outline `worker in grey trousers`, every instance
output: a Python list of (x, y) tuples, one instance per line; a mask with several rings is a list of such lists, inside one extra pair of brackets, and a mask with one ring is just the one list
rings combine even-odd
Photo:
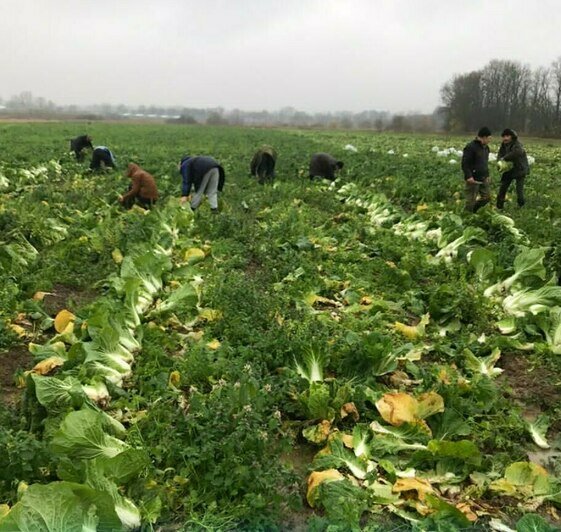
[[(181, 204), (190, 200), (190, 205), (193, 210), (197, 209), (201, 203), (204, 195), (207, 195), (212, 213), (218, 213), (218, 192), (222, 191), (225, 180), (225, 173), (223, 168), (214, 158), (207, 156), (186, 156), (181, 159), (179, 166), (180, 173), (182, 176), (182, 185)], [(195, 192), (191, 196), (191, 189)]]

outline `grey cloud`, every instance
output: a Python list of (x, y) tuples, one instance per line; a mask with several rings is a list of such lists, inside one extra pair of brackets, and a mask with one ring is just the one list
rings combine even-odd
[(273, 109), (290, 106), (310, 111), (378, 109), (431, 111), (439, 103), (439, 89), (453, 74), (479, 68), (493, 58), (514, 59), (535, 66), (549, 64), (561, 51), (550, 46), (558, 41), (561, 15), (554, 0), (535, 1), (460, 0), (300, 0), (218, 0), (196, 1), (156, 0), (0, 0), (0, 96), (5, 98), (25, 90), (63, 104), (76, 103), (178, 104), (188, 106), (219, 106), (247, 109)]

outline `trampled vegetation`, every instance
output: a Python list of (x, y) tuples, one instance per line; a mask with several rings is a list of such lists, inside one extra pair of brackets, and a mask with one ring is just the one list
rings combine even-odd
[[(475, 215), (463, 212), (463, 184), (457, 152), (468, 139), (337, 132), (278, 131), (207, 127), (90, 125), (87, 132), (114, 151), (121, 168), (133, 160), (156, 176), (162, 199), (152, 211), (123, 211), (115, 200), (128, 184), (120, 172), (92, 174), (66, 154), (67, 139), (82, 132), (76, 124), (3, 124), (0, 172), (0, 518), (0, 531), (89, 530), (556, 530), (561, 502), (561, 358), (561, 213), (559, 145), (541, 141), (525, 143), (535, 160), (527, 184), (527, 206), (519, 210), (511, 200), (502, 213), (489, 206)], [(211, 154), (225, 166), (227, 180), (218, 215), (212, 215), (205, 203), (195, 215), (179, 205), (180, 180), (176, 165), (183, 154)], [(253, 150), (267, 142), (279, 153), (276, 183), (262, 187), (247, 175)], [(324, 150), (345, 161), (344, 171), (336, 183), (308, 181), (309, 154)]]

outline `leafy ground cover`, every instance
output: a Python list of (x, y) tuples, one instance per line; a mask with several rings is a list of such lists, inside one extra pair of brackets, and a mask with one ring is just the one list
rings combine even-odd
[[(561, 454), (560, 447), (561, 261), (560, 196), (556, 193), (561, 167), (558, 144), (534, 139), (526, 144), (535, 161), (528, 182), (528, 206), (519, 210), (511, 200), (503, 213), (489, 207), (474, 215), (464, 214), (458, 151), (468, 139), (359, 133), (168, 126), (87, 125), (89, 134), (115, 151), (120, 167), (134, 160), (156, 176), (163, 198), (154, 211), (120, 211), (115, 199), (128, 183), (118, 171), (92, 175), (66, 153), (67, 139), (78, 133), (76, 124), (2, 124), (3, 158), (0, 167), (0, 348), (0, 502), (0, 530), (449, 530), (555, 530), (559, 525)], [(224, 164), (228, 178), (217, 217), (204, 204), (195, 215), (179, 206), (177, 162), (183, 154), (211, 154)], [(247, 176), (252, 151), (263, 143), (273, 144), (279, 153), (276, 183), (263, 187)], [(345, 161), (345, 171), (334, 184), (307, 180), (309, 154), (326, 150)]]

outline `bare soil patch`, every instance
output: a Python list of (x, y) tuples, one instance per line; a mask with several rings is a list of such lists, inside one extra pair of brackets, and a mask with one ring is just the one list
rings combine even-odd
[(525, 356), (507, 354), (501, 358), (502, 367), (505, 371), (499, 378), (499, 382), (504, 382), (507, 386), (507, 395), (524, 407), (532, 408), (530, 407), (536, 407), (541, 410), (547, 410), (556, 404), (561, 400), (561, 389), (555, 385), (554, 378), (549, 371), (542, 367), (538, 366), (533, 366)]
[(57, 284), (53, 288), (45, 297), (43, 301), (44, 307), (47, 313), (53, 316), (64, 309), (68, 309), (74, 311), (81, 307), (86, 305), (93, 301), (98, 295), (95, 291), (88, 289), (83, 289)]
[[(503, 381), (506, 385), (506, 395), (511, 398), (521, 408), (523, 417), (528, 421), (533, 421), (542, 413), (551, 411), (561, 400), (561, 388), (555, 383), (559, 381), (555, 375), (542, 366), (534, 366), (526, 357), (518, 355), (508, 355), (501, 359), (504, 372), (499, 378), (499, 382)], [(528, 453), (528, 459), (551, 470), (553, 463), (559, 461), (561, 454), (558, 450), (545, 450), (537, 449)], [(561, 427), (558, 422), (550, 426), (548, 432), (548, 441), (554, 441)]]
[(4, 353), (0, 352), (0, 401), (8, 406), (14, 406), (18, 401), (23, 390), (16, 386), (14, 378), (15, 373), (19, 370), (29, 370), (33, 365), (33, 358), (25, 346), (17, 346)]
[(262, 267), (261, 263), (256, 258), (252, 257), (251, 257), (247, 263), (247, 264), (245, 268), (245, 273), (250, 276), (254, 276)]
[(280, 459), (284, 463), (292, 468), (298, 477), (302, 479), (301, 488), (303, 506), (300, 510), (287, 509), (286, 516), (283, 520), (282, 525), (282, 530), (289, 530), (295, 532), (304, 532), (308, 530), (307, 522), (313, 514), (314, 516), (314, 511), (309, 507), (305, 501), (306, 493), (306, 482), (308, 469), (312, 462), (317, 450), (309, 446), (295, 445), (291, 451), (282, 455)]

